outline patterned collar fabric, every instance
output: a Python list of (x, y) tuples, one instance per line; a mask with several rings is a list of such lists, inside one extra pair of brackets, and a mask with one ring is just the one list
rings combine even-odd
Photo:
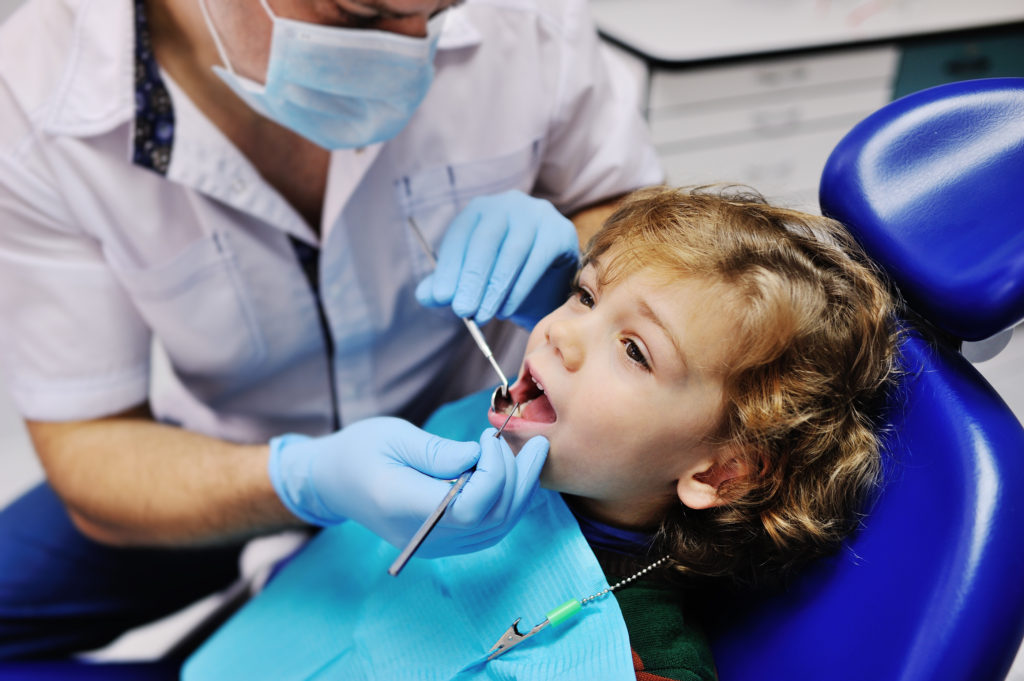
[(170, 96), (160, 74), (160, 70), (153, 52), (144, 0), (135, 0), (135, 123), (132, 160), (134, 164), (148, 168), (165, 176), (170, 163), (174, 132), (174, 114)]

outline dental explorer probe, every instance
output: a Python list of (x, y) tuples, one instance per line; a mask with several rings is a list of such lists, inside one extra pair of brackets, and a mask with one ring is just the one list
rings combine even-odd
[[(495, 359), (493, 353), (478, 326), (473, 320), (466, 318), (461, 318), (477, 346), (484, 355), (500, 379), (502, 386), (503, 395), (508, 396), (508, 381)], [(437, 260), (430, 246), (412, 216), (408, 216), (408, 221), (423, 251), (433, 267), (437, 267)]]
[[(420, 527), (409, 542), (388, 569), (388, 574), (396, 577), (439, 521), (476, 469), (475, 466), (459, 475), (441, 502)], [(494, 437), (498, 438), (512, 417), (518, 404), (517, 402), (499, 430), (495, 433)], [(492, 395), (492, 406), (495, 400)], [(500, 389), (496, 387), (495, 394)]]

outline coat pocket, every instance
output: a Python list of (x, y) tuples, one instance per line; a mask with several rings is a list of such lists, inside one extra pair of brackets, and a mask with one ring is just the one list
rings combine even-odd
[[(529, 193), (535, 184), (540, 162), (541, 148), (540, 139), (511, 153), (460, 163), (430, 167), (398, 178), (395, 182), (396, 195), (404, 220), (412, 219), (425, 237), (432, 251), (436, 254), (449, 225), (474, 197), (495, 194), (514, 189)], [(406, 230), (409, 250), (417, 279), (424, 277), (433, 269), (419, 242), (411, 230)]]
[(184, 375), (217, 377), (232, 375), (262, 360), (266, 354), (266, 346), (247, 293), (242, 284), (235, 259), (226, 235), (216, 233), (197, 240), (166, 260), (144, 267), (119, 265), (112, 260), (112, 267), (166, 351), (176, 371)]

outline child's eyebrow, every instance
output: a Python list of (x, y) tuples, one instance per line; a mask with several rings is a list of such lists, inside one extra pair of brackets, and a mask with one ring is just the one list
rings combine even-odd
[(660, 328), (669, 340), (675, 350), (678, 357), (685, 369), (689, 367), (681, 344), (676, 336), (651, 307), (642, 299), (638, 301), (638, 309), (641, 316), (650, 321)]

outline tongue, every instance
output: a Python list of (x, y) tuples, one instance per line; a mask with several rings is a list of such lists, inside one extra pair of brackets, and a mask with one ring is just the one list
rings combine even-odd
[(557, 417), (548, 398), (543, 394), (521, 407), (521, 418), (528, 421), (551, 423), (555, 422)]

